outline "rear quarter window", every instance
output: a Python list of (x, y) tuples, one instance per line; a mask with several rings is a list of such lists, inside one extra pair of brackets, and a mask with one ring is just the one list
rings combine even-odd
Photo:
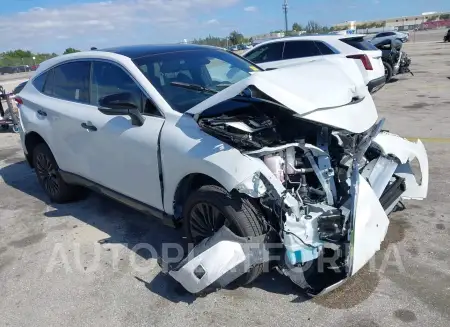
[(341, 39), (341, 41), (357, 49), (365, 51), (373, 51), (378, 50), (373, 44), (361, 37), (357, 37), (359, 38), (347, 38)]
[(32, 83), (37, 90), (41, 92), (43, 92), (43, 90), (47, 77), (47, 72), (45, 72), (41, 74), (40, 75), (33, 79)]
[(316, 46), (317, 46), (320, 51), (322, 55), (329, 55), (337, 53), (332, 49), (325, 43), (320, 41), (315, 41)]

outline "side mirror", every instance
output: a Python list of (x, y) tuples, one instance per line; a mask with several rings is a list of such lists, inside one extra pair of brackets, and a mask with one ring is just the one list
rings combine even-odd
[(109, 95), (99, 99), (99, 105), (98, 110), (106, 115), (126, 115), (130, 116), (133, 125), (142, 126), (145, 121), (138, 108), (134, 102), (132, 93), (127, 92), (123, 92)]

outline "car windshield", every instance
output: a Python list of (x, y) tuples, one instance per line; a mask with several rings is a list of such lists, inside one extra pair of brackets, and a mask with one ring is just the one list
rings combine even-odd
[(171, 106), (176, 111), (183, 113), (214, 94), (235, 83), (248, 77), (253, 72), (262, 70), (238, 56), (219, 49), (206, 49), (180, 51), (169, 53), (151, 55), (133, 60), (135, 64)]

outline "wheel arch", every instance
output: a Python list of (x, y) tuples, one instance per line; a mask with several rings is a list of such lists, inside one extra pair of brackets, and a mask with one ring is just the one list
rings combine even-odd
[(205, 185), (215, 185), (220, 186), (225, 188), (222, 184), (212, 177), (202, 173), (190, 173), (182, 178), (176, 187), (173, 202), (173, 209), (174, 215), (177, 219), (181, 218), (182, 214), (182, 208), (190, 193), (196, 190)]
[(47, 145), (48, 147), (48, 143), (45, 140), (39, 133), (33, 131), (31, 132), (30, 132), (25, 135), (24, 142), (26, 150), (26, 155), (25, 153), (26, 159), (27, 161), (32, 168), (34, 168), (33, 157), (33, 152), (35, 148), (38, 144), (43, 143)]

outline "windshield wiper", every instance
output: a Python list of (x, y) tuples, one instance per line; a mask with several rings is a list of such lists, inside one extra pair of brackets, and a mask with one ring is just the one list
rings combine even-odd
[(196, 84), (192, 84), (180, 82), (171, 82), (170, 85), (187, 89), (202, 92), (206, 92), (215, 94), (219, 92), (218, 91), (204, 87), (200, 85)]

